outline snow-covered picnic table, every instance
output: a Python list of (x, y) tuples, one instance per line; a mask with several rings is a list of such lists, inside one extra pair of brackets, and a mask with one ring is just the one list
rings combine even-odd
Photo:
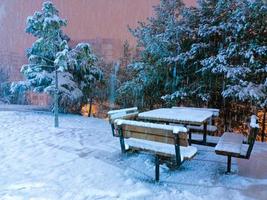
[(187, 125), (199, 125), (199, 126), (203, 125), (203, 141), (200, 143), (206, 145), (207, 129), (207, 125), (208, 121), (214, 114), (212, 110), (204, 110), (187, 107), (181, 107), (179, 108), (162, 108), (149, 111), (145, 112), (139, 113), (138, 118), (142, 120), (152, 121), (159, 122), (164, 122), (168, 124), (171, 123)]
[(162, 108), (149, 111), (145, 112), (139, 113), (138, 117), (139, 119), (155, 121), (159, 121), (168, 123), (187, 124), (201, 125), (205, 123), (208, 119), (212, 117), (213, 113), (212, 111), (204, 110), (199, 110), (191, 108), (189, 108), (183, 107), (178, 109), (176, 108)]

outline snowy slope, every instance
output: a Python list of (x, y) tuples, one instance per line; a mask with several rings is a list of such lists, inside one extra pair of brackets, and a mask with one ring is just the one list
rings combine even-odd
[[(180, 170), (170, 171), (166, 166), (161, 166), (161, 183), (154, 183), (154, 166), (152, 157), (145, 154), (134, 154), (122, 156), (120, 152), (118, 138), (113, 138), (109, 125), (106, 121), (100, 119), (88, 118), (72, 115), (60, 115), (60, 129), (53, 128), (53, 116), (47, 113), (15, 112), (8, 111), (0, 113), (0, 200), (7, 200), (50, 200), (121, 199), (183, 199), (188, 200), (215, 199), (253, 199), (253, 195), (247, 192), (251, 186), (267, 184), (267, 179), (256, 179), (241, 177), (235, 174), (229, 176), (224, 174), (225, 168), (225, 157), (216, 156), (213, 149), (200, 147), (198, 155), (192, 160), (184, 163)], [(232, 169), (238, 170), (235, 164)]]

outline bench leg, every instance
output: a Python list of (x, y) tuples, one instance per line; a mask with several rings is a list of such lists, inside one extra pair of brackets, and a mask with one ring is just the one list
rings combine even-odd
[(160, 172), (160, 168), (159, 159), (158, 155), (155, 155), (155, 180), (158, 181), (159, 181)]
[(189, 133), (189, 142), (188, 140), (190, 147), (192, 143), (192, 134), (190, 130), (189, 129), (188, 135)]
[(230, 173), (231, 171), (231, 156), (227, 156), (227, 173)]
[(122, 129), (117, 130), (119, 131), (120, 140), (121, 152), (124, 153), (126, 152), (125, 147), (124, 139), (122, 131)]
[(124, 139), (125, 138), (121, 137), (120, 138), (121, 152), (124, 153), (126, 152), (125, 147)]
[(203, 142), (205, 146), (207, 142), (207, 122), (204, 122), (204, 128), (203, 132), (204, 130), (203, 137)]
[(175, 134), (175, 148), (176, 162), (177, 167), (179, 167), (181, 164), (181, 158), (180, 147), (179, 143), (180, 144), (179, 140), (179, 136)]
[(112, 125), (111, 123), (112, 135), (115, 136), (115, 130), (114, 132), (115, 127), (113, 123)]

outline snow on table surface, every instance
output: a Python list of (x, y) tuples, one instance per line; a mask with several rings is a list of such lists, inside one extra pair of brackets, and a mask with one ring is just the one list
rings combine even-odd
[(212, 108), (198, 107), (186, 107), (180, 106), (182, 107), (173, 106), (172, 109), (189, 109), (187, 110), (191, 109), (193, 112), (194, 110), (207, 111), (212, 112), (214, 116), (218, 116), (219, 114), (219, 112), (220, 110), (216, 108)]
[[(154, 181), (154, 157), (146, 154), (133, 154), (121, 155), (119, 139), (112, 136), (109, 123), (104, 120), (71, 115), (60, 115), (60, 128), (53, 128), (53, 115), (48, 113), (20, 112), (6, 111), (0, 113), (0, 200), (95, 200), (99, 199), (110, 200), (140, 200), (144, 199), (153, 200), (171, 199), (196, 200), (206, 200), (213, 199), (222, 200), (231, 199), (235, 200), (266, 199), (266, 189), (267, 179), (263, 177), (260, 179), (244, 177), (237, 174), (237, 166), (234, 158), (233, 163), (233, 174), (225, 175), (226, 160), (224, 156), (215, 155), (214, 148), (197, 146), (198, 153), (192, 160), (184, 162), (179, 170), (171, 171), (164, 165), (160, 165), (160, 181), (157, 185)], [(267, 144), (256, 143), (252, 153), (261, 153), (267, 150)], [(257, 192), (255, 192), (255, 188), (262, 189)], [(250, 159), (257, 158), (253, 154)], [(259, 161), (264, 162), (261, 156)]]
[(212, 117), (213, 113), (210, 111), (198, 110), (194, 110), (186, 108), (181, 109), (167, 108), (159, 108), (161, 109), (157, 109), (145, 112), (139, 113), (138, 118), (143, 119), (161, 121), (176, 123), (184, 123), (197, 124), (201, 124), (205, 121), (211, 117)]

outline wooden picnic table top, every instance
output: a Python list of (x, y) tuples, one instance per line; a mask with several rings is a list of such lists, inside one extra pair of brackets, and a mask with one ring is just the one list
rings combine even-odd
[(157, 121), (172, 123), (193, 124), (200, 125), (207, 121), (208, 119), (212, 117), (213, 113), (212, 111), (205, 110), (201, 110), (193, 109), (185, 107), (183, 107), (179, 109), (169, 108), (162, 108), (149, 111), (145, 112), (139, 113), (138, 117), (139, 119)]

